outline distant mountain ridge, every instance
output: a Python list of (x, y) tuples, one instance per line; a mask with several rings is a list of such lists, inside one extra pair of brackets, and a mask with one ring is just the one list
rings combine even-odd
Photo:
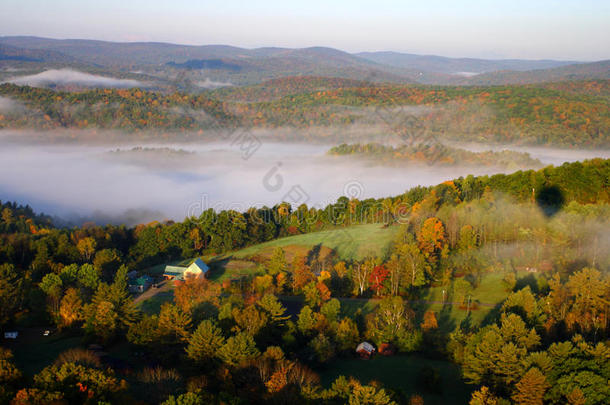
[(53, 63), (62, 62), (68, 63), (75, 62), (75, 59), (59, 52), (41, 49), (27, 49), (13, 46), (2, 43), (0, 43), (0, 61), (43, 62), (49, 62)]
[(130, 71), (135, 69), (153, 73), (160, 80), (169, 80), (177, 75), (166, 70), (204, 72), (189, 80), (202, 80), (204, 76), (213, 80), (230, 82), (238, 85), (259, 83), (266, 80), (290, 76), (323, 76), (378, 82), (437, 84), (449, 85), (534, 83), (555, 80), (610, 79), (610, 61), (589, 62), (545, 60), (521, 60), (517, 59), (493, 60), (470, 58), (454, 58), (432, 55), (418, 55), (394, 52), (363, 52), (354, 54), (327, 47), (292, 48), (268, 47), (249, 49), (225, 45), (207, 45), (199, 46), (152, 42), (112, 42), (95, 40), (67, 39), (62, 40), (27, 36), (0, 37), (0, 64), (5, 65), (10, 61), (37, 64), (43, 69), (46, 63), (64, 64), (69, 67), (78, 64), (111, 70)]
[(360, 57), (379, 63), (402, 68), (450, 74), (467, 73), (481, 73), (504, 70), (525, 71), (537, 69), (547, 69), (562, 66), (583, 63), (576, 61), (536, 60), (506, 59), (494, 60), (471, 58), (452, 58), (434, 55), (422, 55), (382, 51), (380, 52), (365, 52), (354, 54)]
[(506, 70), (502, 71), (490, 72), (475, 76), (464, 82), (464, 84), (478, 84), (482, 85), (502, 83), (521, 84), (561, 81), (586, 80), (597, 79), (610, 79), (610, 60), (603, 61), (566, 65), (548, 69), (541, 69), (519, 72)]

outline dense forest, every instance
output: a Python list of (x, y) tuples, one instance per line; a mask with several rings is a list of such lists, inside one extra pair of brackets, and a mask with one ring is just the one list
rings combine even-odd
[(351, 80), (310, 77), (295, 77), (275, 80), (247, 87), (219, 89), (198, 94), (164, 93), (136, 89), (108, 90), (91, 90), (73, 93), (5, 84), (0, 85), (0, 95), (27, 107), (26, 113), (19, 109), (0, 113), (0, 128), (96, 128), (135, 131), (152, 130), (159, 132), (209, 131), (240, 126), (263, 128), (295, 127), (300, 128), (342, 126), (358, 124), (375, 126), (384, 125), (387, 133), (396, 125), (406, 125), (403, 114), (416, 115), (421, 126), (431, 135), (453, 140), (507, 142), (563, 146), (608, 147), (607, 134), (610, 128), (607, 81), (571, 82), (539, 85), (471, 87), (373, 84)]
[(509, 169), (532, 167), (539, 167), (543, 164), (537, 159), (532, 158), (528, 153), (504, 150), (495, 152), (495, 151), (474, 152), (437, 143), (431, 144), (404, 145), (396, 147), (374, 143), (367, 144), (341, 144), (330, 149), (327, 153), (333, 156), (352, 156), (367, 159), (371, 162), (385, 165), (424, 164), (447, 166), (463, 165), (474, 166), (491, 166)]
[[(5, 331), (49, 325), (64, 346), (36, 370), (29, 367), (26, 347), (7, 343), (0, 347), (0, 403), (26, 404), (135, 403), (191, 404), (226, 403), (423, 404), (442, 379), (435, 369), (421, 369), (416, 392), (407, 392), (343, 375), (324, 383), (319, 376), (336, 363), (353, 357), (356, 346), (365, 339), (383, 352), (440, 359), (458, 366), (464, 381), (472, 386), (469, 404), (606, 404), (610, 399), (610, 358), (609, 339), (610, 253), (604, 248), (610, 215), (610, 160), (597, 159), (505, 175), (460, 178), (431, 187), (418, 187), (394, 197), (361, 201), (344, 197), (322, 209), (284, 204), (242, 212), (209, 210), (183, 221), (142, 224), (133, 228), (87, 224), (72, 228), (55, 227), (50, 219), (16, 203), (2, 203), (0, 222), (0, 327)], [(192, 257), (222, 257), (241, 248), (294, 235), (346, 230), (358, 224), (378, 224), (395, 234), (388, 250), (359, 259), (342, 258), (336, 252), (290, 256), (278, 246), (269, 257), (258, 257), (256, 271), (239, 279), (190, 279), (174, 287), (172, 297), (153, 312), (141, 310), (128, 291), (128, 273), (155, 276), (154, 266)], [(490, 303), (477, 288), (493, 275), (500, 275), (502, 299), (480, 320), (476, 311)], [(433, 310), (424, 297), (440, 287), (443, 300)], [(447, 314), (453, 307), (467, 315), (458, 323)]]

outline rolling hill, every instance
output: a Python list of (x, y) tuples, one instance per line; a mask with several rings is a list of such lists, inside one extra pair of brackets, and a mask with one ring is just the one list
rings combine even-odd
[(77, 63), (76, 59), (56, 51), (41, 49), (29, 49), (21, 48), (1, 43), (0, 44), (0, 61), (27, 62), (65, 63)]
[(537, 69), (547, 69), (577, 63), (572, 61), (538, 60), (521, 60), (517, 59), (491, 60), (471, 58), (454, 58), (432, 55), (421, 55), (392, 52), (363, 52), (355, 54), (358, 56), (380, 64), (388, 65), (400, 68), (448, 74), (459, 74), (482, 73), (502, 70), (525, 71)]
[(486, 73), (463, 80), (463, 84), (489, 85), (502, 84), (523, 84), (547, 82), (604, 79), (610, 78), (610, 60), (596, 62), (566, 65), (564, 66), (546, 69), (540, 69), (518, 72), (505, 70), (501, 71)]
[(86, 65), (123, 71), (137, 70), (152, 74), (160, 80), (170, 82), (177, 76), (187, 82), (197, 83), (205, 78), (239, 85), (259, 83), (266, 80), (290, 76), (303, 76), (308, 75), (344, 78), (376, 82), (477, 85), (524, 83), (582, 79), (610, 79), (609, 61), (586, 63), (574, 61), (501, 59), (495, 60), (468, 58), (453, 58), (431, 55), (420, 55), (392, 52), (366, 52), (353, 54), (328, 47), (291, 48), (269, 47), (250, 49), (224, 45), (208, 45), (198, 46), (153, 42), (133, 42), (123, 43), (93, 40), (71, 39), (62, 40), (25, 36), (9, 37), (0, 37), (0, 61), (9, 57), (14, 61), (27, 61), (40, 64), (41, 68), (46, 64), (57, 62)]

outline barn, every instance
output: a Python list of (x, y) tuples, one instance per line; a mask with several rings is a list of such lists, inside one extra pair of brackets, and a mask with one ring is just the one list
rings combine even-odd
[(205, 262), (200, 258), (196, 258), (190, 265), (186, 267), (180, 266), (166, 266), (163, 275), (165, 279), (169, 280), (180, 281), (184, 281), (189, 278), (207, 277), (209, 272), (209, 268)]

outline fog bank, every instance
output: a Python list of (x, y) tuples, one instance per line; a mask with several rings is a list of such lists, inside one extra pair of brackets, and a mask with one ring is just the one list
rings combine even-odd
[[(139, 222), (167, 219), (181, 220), (188, 215), (197, 215), (207, 208), (245, 210), (251, 206), (274, 205), (284, 200), (295, 205), (302, 204), (323, 206), (344, 195), (365, 199), (397, 195), (416, 185), (432, 185), (461, 176), (497, 173), (501, 169), (474, 167), (441, 167), (431, 166), (383, 167), (344, 157), (327, 156), (326, 152), (332, 144), (278, 143), (263, 138), (260, 147), (250, 154), (231, 141), (203, 143), (140, 143), (96, 145), (68, 144), (48, 144), (16, 142), (15, 137), (7, 138), (0, 130), (0, 199), (29, 204), (38, 211), (80, 221), (93, 218), (101, 222), (127, 222), (131, 225)], [(572, 155), (557, 155), (547, 148), (537, 155), (545, 164), (578, 159), (593, 152), (571, 151)]]
[(34, 87), (46, 87), (52, 85), (76, 85), (90, 87), (114, 87), (118, 88), (141, 87), (144, 85), (142, 82), (130, 79), (120, 79), (90, 74), (70, 69), (51, 69), (37, 74), (22, 76), (18, 76), (10, 78), (5, 81), (11, 83), (19, 85), (28, 85)]

